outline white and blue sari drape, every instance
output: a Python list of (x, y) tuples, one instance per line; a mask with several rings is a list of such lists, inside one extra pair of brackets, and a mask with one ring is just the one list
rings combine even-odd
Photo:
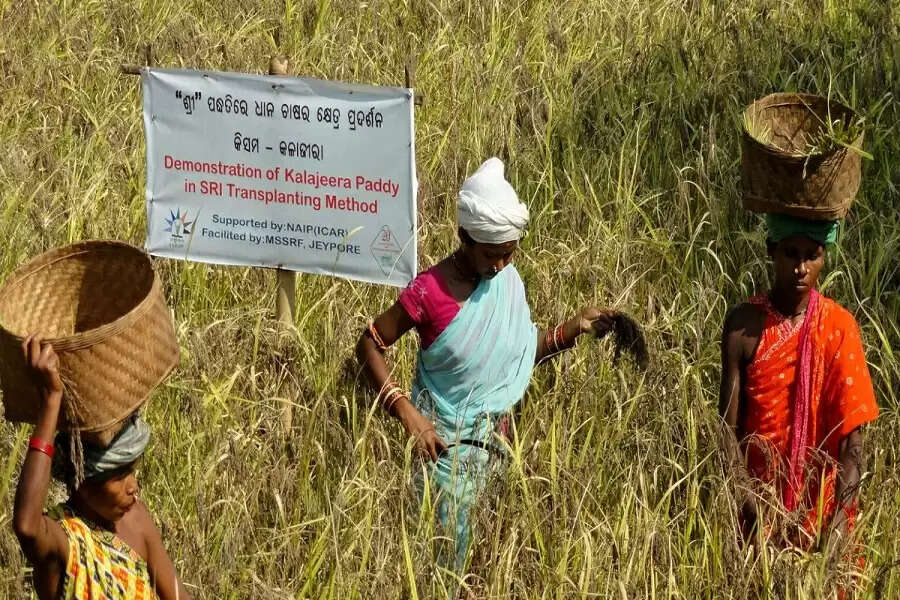
[(429, 463), (431, 486), (439, 492), (437, 510), (443, 526), (456, 531), (456, 552), (454, 568), (460, 573), (464, 565), (471, 532), (469, 516), (478, 494), (485, 486), (491, 469), (491, 454), (486, 448), (497, 444), (493, 438), (496, 425), (523, 396), (530, 381), (536, 354), (537, 330), (532, 320), (522, 281), (514, 266), (509, 265), (492, 279), (483, 279), (447, 327), (428, 348), (419, 352), (413, 395), (417, 407), (424, 416), (433, 420), (437, 434), (451, 447), (434, 463)]

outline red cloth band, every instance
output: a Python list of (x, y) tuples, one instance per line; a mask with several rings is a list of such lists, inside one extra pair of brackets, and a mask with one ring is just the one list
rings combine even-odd
[(54, 448), (53, 444), (44, 441), (32, 435), (29, 440), (28, 448), (36, 450), (45, 454), (51, 458), (54, 456)]
[(383, 353), (387, 351), (388, 347), (384, 342), (380, 334), (374, 324), (374, 320), (369, 320), (367, 327), (367, 333), (375, 343), (379, 351)]

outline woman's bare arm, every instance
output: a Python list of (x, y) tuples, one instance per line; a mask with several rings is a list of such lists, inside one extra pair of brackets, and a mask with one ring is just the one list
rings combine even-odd
[[(741, 403), (744, 372), (744, 365), (748, 358), (747, 348), (753, 342), (747, 338), (748, 320), (753, 318), (752, 307), (741, 306), (730, 313), (726, 319), (721, 338), (721, 374), (718, 412), (722, 420), (721, 441), (729, 474), (737, 477), (738, 481), (746, 481), (748, 477), (747, 468), (740, 449), (739, 438)], [(737, 503), (742, 516), (743, 535), (747, 540), (751, 536), (758, 517), (758, 507), (754, 495), (739, 485), (737, 491)]]
[[(43, 511), (49, 485), (51, 468), (51, 457), (40, 451), (28, 449), (16, 491), (13, 522), (14, 530), (25, 556), (39, 572), (54, 562), (64, 565), (68, 554), (68, 543), (65, 533), (57, 522), (44, 515)], [(58, 359), (50, 344), (41, 344), (41, 336), (34, 335), (28, 337), (22, 345), (27, 367), (31, 369), (40, 393), (42, 403), (39, 417), (33, 433), (34, 437), (46, 443), (53, 444), (62, 400), (62, 386), (58, 371)]]
[(161, 535), (143, 501), (138, 500), (134, 508), (139, 525), (144, 535), (147, 545), (147, 563), (153, 587), (160, 600), (190, 600), (190, 596), (178, 576), (175, 568), (164, 546)]
[(863, 434), (859, 426), (843, 438), (839, 444), (838, 468), (835, 485), (836, 507), (832, 525), (833, 529), (841, 534), (845, 539), (849, 533), (847, 517), (847, 513), (855, 509), (863, 470)]
[[(376, 391), (380, 391), (386, 383), (390, 381), (390, 369), (385, 359), (383, 352), (378, 346), (377, 342), (364, 331), (357, 344), (356, 349), (357, 358), (364, 367), (369, 382)], [(402, 305), (398, 301), (390, 309), (376, 318), (373, 324), (385, 346), (390, 347), (406, 333), (414, 327), (413, 322)]]
[(742, 347), (740, 335), (734, 328), (729, 317), (724, 326), (721, 339), (721, 373), (718, 411), (730, 433), (730, 439), (736, 441), (740, 404)]
[(557, 328), (539, 329), (535, 359), (535, 364), (539, 364), (546, 359), (572, 347), (579, 336), (586, 333), (593, 332), (598, 338), (606, 335), (612, 327), (615, 311), (605, 310), (593, 307), (584, 307), (575, 315), (566, 321)]
[(391, 384), (391, 371), (384, 357), (384, 351), (414, 327), (414, 323), (402, 305), (398, 301), (387, 311), (374, 320), (373, 325), (384, 347), (380, 347), (378, 341), (365, 330), (356, 345), (356, 354), (359, 361), (363, 366), (371, 386), (379, 395), (384, 407), (393, 415), (401, 421), (409, 434), (416, 438), (419, 450), (435, 461), (446, 448), (446, 444), (436, 433), (433, 424), (418, 411), (405, 393), (385, 398), (381, 398)]

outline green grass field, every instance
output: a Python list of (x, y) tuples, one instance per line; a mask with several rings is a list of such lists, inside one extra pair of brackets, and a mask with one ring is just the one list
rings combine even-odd
[[(900, 456), (896, 443), (900, 430), (900, 210), (899, 4), (897, 0), (636, 0), (483, 2), (443, 0), (335, 2), (329, 0), (136, 2), (0, 0), (0, 278), (41, 250), (85, 238), (115, 238), (141, 244), (144, 236), (144, 141), (139, 80), (119, 73), (120, 63), (142, 63), (149, 43), (154, 65), (264, 73), (272, 53), (284, 53), (299, 76), (400, 85), (407, 56), (416, 59), (415, 86), (427, 99), (416, 111), (421, 267), (427, 267), (454, 248), (457, 185), (488, 155), (500, 155), (534, 219), (515, 262), (525, 280), (535, 321), (550, 325), (589, 302), (626, 309), (645, 324), (655, 361), (647, 375), (610, 366), (611, 346), (584, 340), (565, 359), (539, 369), (521, 408), (510, 469), (478, 514), (483, 528), (467, 583), (474, 598), (818, 598), (845, 573), (820, 555), (774, 550), (752, 553), (736, 545), (733, 491), (718, 450), (719, 331), (727, 309), (768, 284), (762, 219), (740, 209), (738, 136), (743, 106), (771, 91), (800, 90), (840, 97), (867, 118), (863, 185), (821, 287), (857, 315), (883, 415), (867, 432), (868, 465), (859, 538), (867, 549), (866, 598), (900, 598)], [(156, 434), (141, 469), (142, 495), (159, 521), (168, 550), (196, 598), (437, 598), (452, 581), (429, 560), (441, 543), (430, 507), (418, 513), (411, 480), (419, 464), (397, 424), (386, 419), (356, 380), (352, 348), (365, 320), (391, 304), (397, 290), (323, 277), (299, 276), (296, 331), (283, 331), (272, 319), (275, 274), (270, 271), (159, 261), (182, 349), (181, 367), (149, 402), (145, 413)], [(29, 598), (29, 572), (11, 530), (12, 501), (29, 427), (0, 422), (0, 598)], [(410, 383), (417, 344), (409, 335), (391, 355), (402, 383)]]

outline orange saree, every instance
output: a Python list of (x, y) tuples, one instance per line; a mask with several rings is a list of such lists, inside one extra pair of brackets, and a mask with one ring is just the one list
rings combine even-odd
[[(814, 537), (829, 523), (835, 509), (835, 483), (839, 442), (856, 428), (875, 419), (878, 411), (857, 324), (851, 314), (835, 302), (813, 291), (804, 321), (796, 326), (773, 308), (765, 294), (749, 300), (766, 313), (765, 323), (754, 359), (747, 367), (740, 431), (750, 473), (764, 484), (773, 485), (787, 511), (800, 516), (805, 531)], [(851, 528), (855, 514), (847, 514)]]

